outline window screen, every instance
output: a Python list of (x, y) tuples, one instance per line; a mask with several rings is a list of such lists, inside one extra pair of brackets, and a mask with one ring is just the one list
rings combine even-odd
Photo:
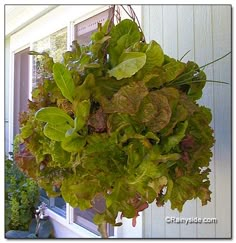
[[(61, 62), (62, 58), (62, 54), (67, 50), (67, 28), (64, 28), (60, 30), (38, 41), (33, 43), (32, 50), (33, 50), (37, 52), (44, 52), (42, 51), (48, 52), (50, 56), (54, 59), (54, 62)], [(44, 74), (44, 71), (41, 62), (41, 56), (33, 56), (33, 87)]]

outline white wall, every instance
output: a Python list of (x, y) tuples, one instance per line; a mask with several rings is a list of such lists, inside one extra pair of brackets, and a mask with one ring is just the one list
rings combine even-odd
[[(5, 144), (5, 150), (4, 148), (5, 155), (7, 155), (9, 151), (10, 153), (9, 144), (9, 98), (8, 94), (9, 86), (9, 82), (5, 82), (4, 88), (5, 98), (4, 108), (5, 112), (4, 117), (4, 126)], [(9, 71), (8, 73), (9, 68), (9, 64), (10, 50), (9, 51), (10, 45), (10, 38), (6, 38), (8, 39), (5, 39), (5, 74), (4, 76), (5, 80), (9, 80)]]
[[(231, 55), (207, 67), (205, 71), (209, 80), (218, 80), (229, 82), (229, 85), (213, 83), (207, 83), (200, 103), (212, 109), (213, 116), (212, 127), (214, 129), (216, 142), (213, 151), (214, 155), (212, 159), (211, 166), (212, 171), (210, 175), (211, 184), (210, 189), (212, 191), (211, 198), (211, 202), (206, 206), (202, 207), (200, 201), (190, 201), (185, 204), (183, 212), (180, 215), (176, 210), (172, 211), (169, 204), (163, 208), (157, 208), (154, 203), (144, 214), (144, 233), (143, 237), (152, 238), (226, 238), (231, 237), (231, 154), (231, 63)], [(163, 48), (165, 53), (175, 58), (180, 59), (187, 51), (192, 50), (183, 60), (185, 61), (192, 60), (196, 61), (200, 66), (218, 58), (231, 51), (231, 5), (144, 5), (142, 9), (143, 11), (143, 28), (147, 40), (155, 39)], [(182, 217), (217, 218), (217, 224), (191, 224), (187, 225), (179, 224), (168, 224), (164, 221), (166, 216)]]

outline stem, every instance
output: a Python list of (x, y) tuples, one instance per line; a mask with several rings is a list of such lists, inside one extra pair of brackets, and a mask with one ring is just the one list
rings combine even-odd
[(187, 51), (180, 59), (181, 62), (182, 60), (191, 50)]
[(213, 62), (210, 62), (200, 67), (200, 69), (212, 64), (224, 58), (230, 54), (232, 53), (230, 52), (221, 57), (212, 61)]
[(98, 230), (100, 233), (103, 239), (104, 238), (108, 238), (107, 228), (107, 224), (105, 221), (98, 226)]

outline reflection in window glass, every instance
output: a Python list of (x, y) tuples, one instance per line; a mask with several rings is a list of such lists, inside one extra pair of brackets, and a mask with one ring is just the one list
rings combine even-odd
[(93, 222), (93, 218), (95, 214), (96, 213), (94, 209), (90, 209), (83, 211), (78, 208), (75, 208), (74, 211), (74, 222), (79, 225), (88, 230), (98, 235), (99, 235), (99, 232), (97, 231), (97, 227)]
[(111, 19), (112, 15), (112, 9), (110, 8), (98, 14), (79, 23), (74, 26), (74, 39), (77, 40), (80, 45), (88, 45), (90, 41), (90, 37), (92, 33), (96, 31), (98, 26), (98, 23), (101, 23), (103, 26), (107, 19)]
[(49, 208), (49, 197), (47, 195), (46, 191), (42, 188), (39, 189), (40, 193), (40, 202), (42, 202), (46, 203)]
[[(106, 208), (105, 199), (101, 196), (97, 196), (94, 201), (93, 203), (93, 207), (89, 209), (83, 211), (78, 208), (75, 208), (74, 211), (74, 222), (79, 225), (86, 229), (95, 234), (100, 235), (100, 234), (97, 229), (97, 224), (96, 226), (93, 222), (93, 219), (96, 213), (102, 213), (104, 212)], [(109, 235), (110, 236), (114, 235), (114, 228), (109, 225), (107, 225), (107, 231)]]
[(50, 208), (57, 213), (65, 218), (66, 218), (66, 203), (62, 197), (60, 196), (59, 196), (55, 198), (51, 198), (50, 201)]
[[(61, 62), (62, 58), (62, 54), (67, 50), (67, 28), (64, 28), (60, 30), (38, 41), (33, 43), (33, 45), (32, 50), (38, 52), (48, 52), (51, 57), (53, 58), (54, 62)], [(41, 61), (42, 56), (33, 56), (33, 87), (42, 76), (42, 74), (45, 75)]]
[(47, 207), (49, 208), (58, 214), (66, 218), (66, 203), (62, 197), (60, 196), (53, 198), (49, 198), (47, 195), (46, 191), (42, 188), (40, 188), (40, 202), (42, 202), (46, 203)]

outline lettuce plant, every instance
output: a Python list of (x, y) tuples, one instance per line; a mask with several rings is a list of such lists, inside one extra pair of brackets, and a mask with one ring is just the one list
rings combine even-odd
[(48, 53), (38, 53), (33, 51), (29, 54), (41, 56), (44, 74), (32, 93), (32, 99), (28, 105), (28, 111), (21, 114), (19, 119), (21, 131), (16, 137), (18, 148), (14, 155), (19, 167), (29, 176), (36, 180), (38, 184), (46, 190), (49, 196), (61, 196), (73, 207), (78, 207), (83, 210), (93, 207), (97, 199), (101, 197), (105, 199), (105, 207), (95, 215), (94, 219), (103, 237), (107, 236), (105, 228), (106, 223), (118, 226), (122, 224), (116, 221), (119, 211), (123, 217), (131, 218), (134, 227), (139, 212), (145, 210), (149, 204), (155, 201), (158, 207), (163, 206), (169, 200), (172, 208), (181, 211), (186, 201), (199, 198), (204, 206), (210, 199), (209, 163), (212, 155), (211, 148), (214, 143), (213, 131), (209, 125), (212, 117), (210, 109), (196, 103), (201, 96), (206, 82), (206, 74), (194, 61), (183, 62), (165, 55), (160, 45), (154, 40), (145, 43), (142, 33), (134, 21), (126, 19), (114, 26), (108, 22), (103, 26), (98, 26), (98, 30), (91, 37), (89, 46), (81, 46), (74, 40), (70, 50), (64, 53), (62, 63), (55, 63)]

